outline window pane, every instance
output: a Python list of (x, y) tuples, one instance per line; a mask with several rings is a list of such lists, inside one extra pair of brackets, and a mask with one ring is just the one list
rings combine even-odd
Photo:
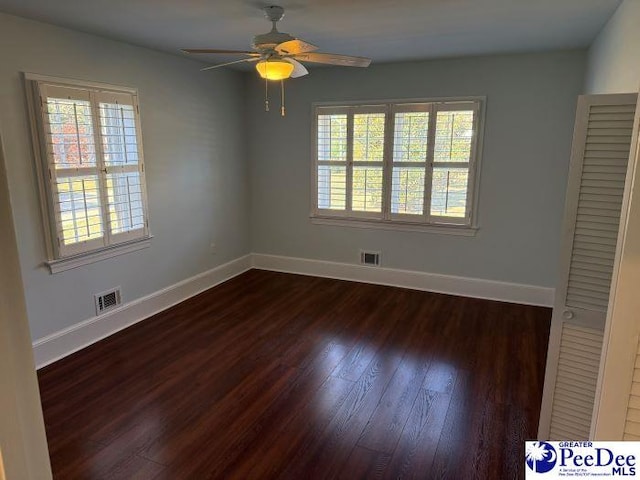
[(98, 185), (98, 179), (96, 175), (58, 178), (56, 184), (58, 207), (60, 214), (60, 224), (58, 228), (61, 240), (67, 245), (102, 237), (103, 236), (102, 215)]
[(425, 173), (424, 168), (404, 167), (394, 167), (392, 175), (391, 210), (392, 213), (423, 215)]
[(353, 172), (352, 207), (352, 211), (375, 212), (381, 212), (383, 171), (381, 167), (354, 167)]
[(323, 209), (345, 210), (346, 206), (346, 167), (342, 166), (318, 166), (318, 208)]
[(433, 173), (431, 208), (431, 215), (437, 216), (460, 217), (464, 217), (466, 210), (468, 175), (468, 169), (452, 168), (434, 168)]
[(108, 174), (106, 179), (110, 222), (110, 230), (112, 234), (116, 234), (144, 228), (144, 210), (143, 206), (141, 181), (139, 172), (127, 172), (129, 173)]
[(122, 105), (114, 103), (100, 103), (100, 120), (105, 166), (128, 165), (137, 165), (139, 160), (134, 109), (133, 105)]
[(426, 162), (428, 130), (429, 112), (401, 112), (395, 114), (395, 118), (393, 158), (393, 162)]
[(347, 157), (347, 114), (334, 114), (332, 115), (318, 115), (317, 135), (318, 161), (346, 161)]
[(353, 161), (382, 162), (384, 153), (384, 137), (385, 113), (375, 113), (373, 114), (354, 114), (353, 139)]
[(46, 108), (49, 133), (47, 140), (49, 148), (53, 156), (53, 162), (56, 168), (92, 167), (96, 165), (93, 125), (90, 103), (82, 100), (64, 99), (47, 97)]
[(474, 111), (439, 111), (437, 114), (435, 148), (434, 157), (434, 162), (470, 162), (471, 145), (473, 134), (473, 127)]

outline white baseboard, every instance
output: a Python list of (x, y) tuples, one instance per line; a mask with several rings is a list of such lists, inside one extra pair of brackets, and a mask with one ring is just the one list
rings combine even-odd
[(90, 345), (123, 329), (149, 317), (250, 269), (251, 265), (251, 255), (246, 255), (153, 293), (133, 301), (102, 315), (88, 319), (84, 321), (35, 341), (33, 345), (36, 367), (41, 368), (53, 362)]
[(553, 306), (555, 292), (552, 288), (503, 282), (497, 281), (386, 268), (272, 255), (253, 253), (252, 258), (254, 268), (259, 269), (347, 280), (400, 287), (419, 290), (515, 303), (549, 307)]
[(554, 289), (550, 288), (479, 279), (369, 266), (262, 254), (251, 254), (242, 257), (133, 301), (102, 315), (94, 317), (37, 340), (33, 344), (36, 367), (41, 368), (185, 300), (236, 276), (252, 268), (385, 285), (441, 293), (547, 307), (553, 305)]

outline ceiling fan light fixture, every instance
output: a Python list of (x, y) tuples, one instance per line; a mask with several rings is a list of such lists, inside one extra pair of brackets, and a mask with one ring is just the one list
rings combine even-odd
[(289, 78), (293, 72), (294, 68), (294, 64), (281, 60), (262, 60), (256, 64), (256, 69), (261, 77), (268, 80), (283, 80)]

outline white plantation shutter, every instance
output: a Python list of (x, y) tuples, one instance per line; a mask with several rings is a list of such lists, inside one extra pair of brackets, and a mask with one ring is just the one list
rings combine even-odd
[(434, 109), (435, 118), (435, 128), (434, 151), (432, 163), (432, 181), (430, 191), (430, 215), (439, 219), (440, 222), (461, 223), (468, 223), (470, 218), (470, 204), (473, 182), (469, 175), (473, 168), (475, 146), (477, 139), (477, 119), (479, 112), (479, 102), (462, 102), (455, 104), (436, 104)]
[(391, 197), (391, 215), (399, 219), (412, 217), (424, 219), (426, 210), (425, 203), (429, 197), (425, 195), (425, 186), (429, 177), (427, 173), (430, 155), (428, 149), (433, 143), (433, 134), (430, 121), (432, 117), (432, 104), (396, 105), (393, 114), (393, 139)]
[(315, 108), (314, 186), (315, 190), (314, 215), (392, 222), (471, 226), (481, 104), (480, 100), (432, 102), (347, 106), (320, 106)]
[(597, 95), (580, 97), (577, 115), (567, 193), (561, 274), (559, 280), (553, 314), (539, 432), (540, 438), (555, 440), (586, 440), (589, 436), (613, 269), (628, 160), (630, 152), (636, 100), (636, 95)]
[(317, 129), (316, 135), (317, 201), (318, 208), (324, 210), (345, 210), (348, 203), (347, 198), (347, 171), (349, 143), (347, 134), (348, 128), (348, 109), (320, 109), (316, 117)]
[(104, 212), (100, 186), (100, 174), (95, 132), (96, 128), (95, 116), (93, 112), (91, 93), (86, 90), (41, 84), (40, 90), (47, 169), (55, 221), (55, 236), (60, 256), (69, 256), (105, 246)]
[(141, 237), (146, 234), (146, 215), (144, 186), (144, 165), (142, 156), (139, 126), (137, 120), (137, 107), (134, 96), (129, 94), (99, 92), (95, 95), (99, 109), (100, 129), (107, 198), (109, 231), (113, 242), (119, 242)]
[(41, 109), (41, 139), (46, 159), (46, 177), (55, 254), (55, 258), (69, 257), (128, 241), (148, 236), (143, 156), (136, 96), (130, 93), (107, 91), (89, 88), (37, 82), (37, 92)]
[(378, 106), (364, 107), (321, 107), (317, 109), (315, 119), (315, 133), (316, 145), (315, 149), (317, 208), (330, 215), (335, 213), (364, 218), (382, 218), (383, 188), (383, 173), (385, 150), (386, 108)]
[(385, 137), (386, 109), (382, 107), (354, 107), (352, 111), (352, 160), (351, 165), (351, 211), (362, 217), (364, 212), (369, 212), (375, 217), (382, 218), (383, 178), (383, 170), (385, 154)]

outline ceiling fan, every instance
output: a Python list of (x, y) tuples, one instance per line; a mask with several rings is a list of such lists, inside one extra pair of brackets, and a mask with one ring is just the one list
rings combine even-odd
[[(264, 13), (268, 20), (272, 22), (272, 28), (270, 32), (264, 34), (256, 35), (253, 40), (253, 50), (197, 49), (182, 49), (183, 52), (191, 54), (207, 54), (242, 55), (248, 57), (233, 61), (206, 67), (201, 70), (209, 70), (235, 64), (256, 62), (256, 69), (261, 77), (266, 80), (277, 80), (282, 81), (289, 78), (298, 78), (310, 73), (301, 62), (354, 67), (368, 67), (371, 62), (370, 58), (316, 52), (318, 47), (295, 37), (287, 33), (279, 32), (275, 24), (284, 17), (284, 8), (274, 5), (263, 7)], [(284, 116), (284, 101), (283, 99), (282, 115)], [(282, 86), (282, 94), (284, 99), (284, 86)], [(268, 111), (268, 99), (266, 99), (266, 108)]]

